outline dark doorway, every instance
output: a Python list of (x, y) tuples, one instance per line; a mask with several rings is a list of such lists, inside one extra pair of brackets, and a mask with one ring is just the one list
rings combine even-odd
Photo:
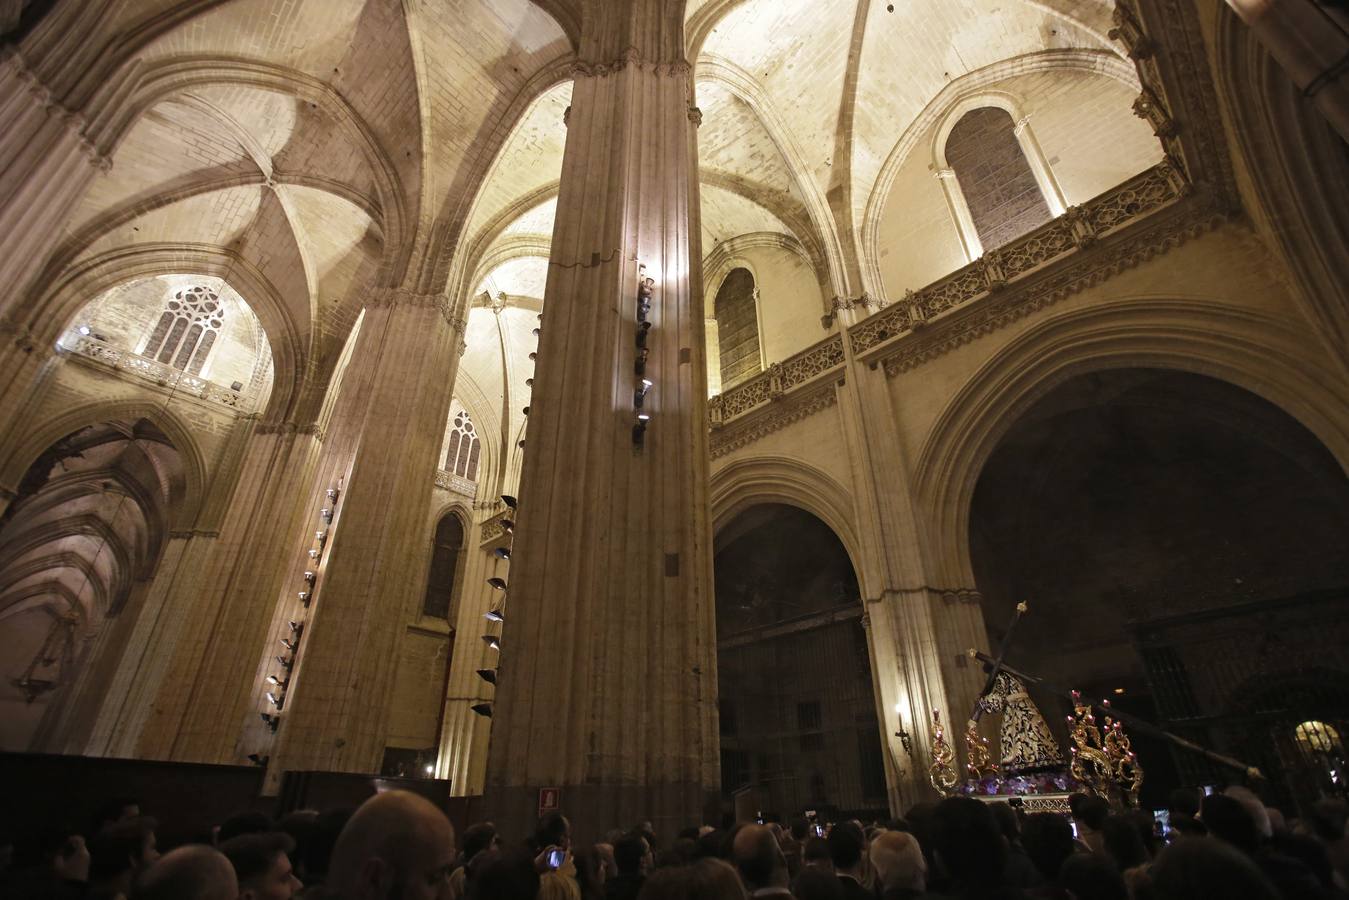
[(822, 820), (885, 814), (886, 791), (868, 647), (857, 580), (845, 549), (831, 529), (814, 516), (790, 505), (765, 504), (746, 510), (721, 529), (716, 540), (715, 566), (723, 797), (787, 819), (815, 809)]
[[(1333, 457), (1305, 428), (1273, 404), (1227, 383), (1192, 374), (1136, 369), (1081, 375), (1051, 390), (1014, 423), (981, 473), (971, 511), (971, 553), (991, 636), (997, 642), (1016, 601), (1028, 601), (1031, 611), (1018, 630), (1008, 662), (1095, 698), (1105, 697), (1199, 743), (1267, 769), (1266, 801), (1291, 807), (1345, 787), (1326, 775), (1328, 758), (1344, 749), (1327, 735), (1344, 735), (1349, 678), (1349, 620), (1341, 613), (1349, 596), (1349, 482)], [(1243, 775), (1143, 738), (1134, 739), (1146, 772), (1143, 800), (1158, 807), (1174, 785), (1239, 782)], [(1066, 705), (1040, 694), (1049, 721), (1061, 724)], [(1314, 736), (1299, 740), (1299, 724), (1324, 725)], [(1271, 684), (1289, 685), (1288, 690), (1255, 691)], [(1302, 771), (1313, 762), (1322, 774)]]

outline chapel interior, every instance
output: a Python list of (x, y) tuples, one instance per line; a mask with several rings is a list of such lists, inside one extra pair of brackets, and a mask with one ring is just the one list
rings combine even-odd
[[(1073, 689), (1156, 727), (1130, 732), (1146, 774), (1141, 805), (1162, 806), (1170, 789), (1240, 781), (1243, 771), (1167, 742), (1158, 729), (1261, 771), (1265, 802), (1295, 808), (1349, 792), (1349, 72), (1349, 7), (1321, 0), (340, 0), (0, 0), (0, 768), (83, 784), (114, 771), (148, 785), (229, 785), (270, 801), (350, 779), (415, 784), (502, 823), (532, 822), (547, 788), (605, 821), (681, 823), (721, 812), (880, 818), (937, 794), (928, 769), (942, 740), (966, 763), (965, 724), (986, 686), (982, 652), (1021, 674), (1057, 740), (1068, 746)], [(978, 725), (998, 759), (998, 715)]]

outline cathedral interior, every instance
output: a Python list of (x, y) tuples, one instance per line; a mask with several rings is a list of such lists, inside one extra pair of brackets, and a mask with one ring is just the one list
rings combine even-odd
[[(1319, 0), (248, 0), (1, 0), (0, 35), (0, 764), (12, 772), (152, 771), (236, 783), (270, 799), (330, 776), (419, 783), (505, 822), (532, 821), (545, 788), (604, 820), (684, 823), (719, 810), (882, 817), (929, 797), (937, 711), (962, 764), (970, 752), (958, 739), (986, 683), (977, 650), (1028, 676), (1029, 693), (1062, 743), (1073, 689), (1262, 773), (1262, 795), (1287, 809), (1344, 793), (1349, 701), (1349, 288), (1349, 9)], [(1163, 805), (1171, 788), (1240, 782), (1244, 771), (1135, 731), (1145, 805)], [(979, 724), (998, 755), (997, 715)]]

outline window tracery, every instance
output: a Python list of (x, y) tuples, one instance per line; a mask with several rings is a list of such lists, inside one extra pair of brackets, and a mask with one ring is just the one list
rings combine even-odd
[(199, 375), (211, 351), (223, 325), (224, 307), (215, 291), (202, 284), (176, 292), (166, 303), (165, 308), (150, 335), (142, 355), (173, 366), (192, 375)]
[(475, 482), (478, 466), (481, 444), (469, 415), (466, 411), (461, 410), (454, 416), (453, 425), (449, 438), (444, 467), (446, 471)]

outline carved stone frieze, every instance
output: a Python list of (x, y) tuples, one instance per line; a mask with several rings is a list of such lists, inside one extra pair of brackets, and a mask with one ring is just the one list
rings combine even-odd
[(436, 309), (457, 335), (462, 337), (466, 330), (466, 321), (463, 316), (459, 315), (449, 297), (444, 292), (423, 293), (404, 288), (386, 288), (374, 292), (365, 304), (374, 309), (386, 308), (390, 309), (399, 308)]
[(693, 69), (686, 59), (666, 61), (646, 60), (637, 48), (629, 47), (621, 56), (616, 59), (605, 62), (576, 61), (570, 68), (570, 73), (573, 78), (582, 77), (606, 77), (623, 71), (629, 68), (634, 68), (640, 71), (666, 75), (689, 75)]
[(437, 470), (434, 480), (436, 486), (449, 491), (471, 499), (476, 495), (477, 485), (468, 479), (445, 470)]
[(726, 391), (713, 399), (711, 416), (714, 422), (727, 422), (781, 396), (786, 392), (842, 365), (845, 359), (841, 335), (834, 335), (779, 363), (775, 363), (762, 373)]
[(836, 387), (843, 382), (839, 379), (829, 381), (812, 390), (784, 396), (780, 402), (757, 410), (727, 426), (712, 429), (710, 443), (711, 457), (715, 459), (755, 442), (767, 435), (836, 404)]

